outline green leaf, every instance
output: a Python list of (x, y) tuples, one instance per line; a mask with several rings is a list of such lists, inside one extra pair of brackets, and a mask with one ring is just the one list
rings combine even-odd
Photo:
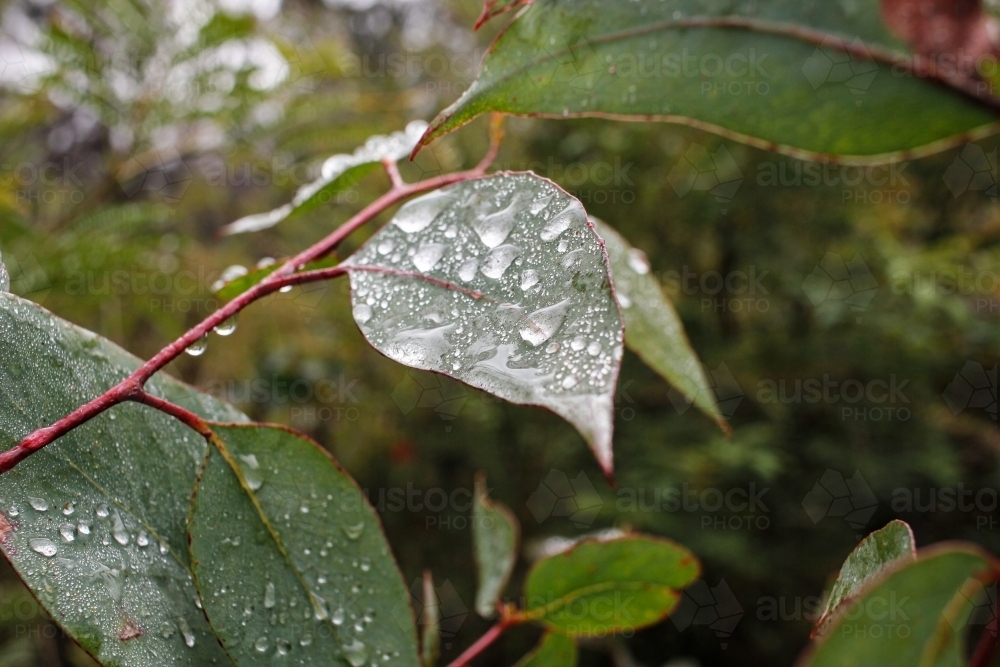
[(516, 667), (573, 667), (577, 664), (578, 652), (576, 642), (568, 636), (559, 632), (550, 630), (544, 634), (538, 646), (531, 652), (525, 656), (517, 663)]
[[(221, 665), (230, 664), (199, 609), (186, 547), (186, 520), (190, 497), (206, 448), (204, 439), (168, 416), (138, 404), (123, 404), (111, 409), (36, 453), (0, 477), (0, 549), (55, 622), (103, 664), (152, 667)], [(51, 424), (120, 381), (138, 366), (140, 361), (108, 341), (64, 321), (32, 303), (9, 294), (0, 294), (0, 449), (10, 448), (33, 430)], [(210, 419), (237, 421), (246, 417), (225, 405), (161, 374), (149, 381), (147, 390)]]
[(442, 373), (514, 403), (545, 406), (574, 425), (587, 440), (607, 475), (613, 468), (612, 440), (614, 391), (622, 357), (623, 324), (609, 278), (606, 255), (579, 202), (547, 180), (528, 173), (508, 173), (453, 185), (408, 202), (392, 221), (343, 264), (349, 269), (355, 318), (367, 340), (383, 354), (408, 366)]
[(239, 665), (267, 665), (284, 657), (297, 665), (347, 664), (356, 667), (388, 657), (394, 665), (418, 665), (416, 632), (407, 593), (384, 536), (377, 515), (355, 483), (322, 448), (299, 434), (278, 426), (212, 424), (216, 445), (209, 450), (192, 504), (189, 532), (194, 573), (208, 619), (230, 657)]
[(911, 561), (916, 558), (915, 540), (910, 526), (903, 521), (894, 520), (881, 529), (871, 533), (861, 542), (847, 558), (829, 593), (822, 613), (816, 624), (815, 634), (821, 634), (827, 621), (840, 607), (854, 599), (865, 586), (887, 568), (896, 566), (900, 562)]
[(635, 630), (660, 622), (674, 610), (680, 599), (680, 592), (699, 576), (701, 565), (687, 549), (670, 541), (646, 536), (629, 536), (608, 541), (585, 540), (565, 552), (539, 561), (529, 573), (525, 586), (526, 603), (523, 615), (573, 636), (603, 636), (609, 633)]
[(421, 663), (423, 667), (433, 667), (440, 656), (440, 602), (435, 591), (431, 571), (425, 570), (423, 580), (423, 599), (422, 612), (419, 620), (421, 625)]
[(495, 616), (500, 599), (513, 571), (516, 559), (519, 534), (519, 524), (510, 509), (501, 503), (493, 501), (488, 497), (485, 475), (481, 473), (476, 476), (472, 529), (479, 583), (476, 599), (476, 610), (482, 617), (491, 618)]
[(836, 613), (821, 637), (799, 661), (800, 667), (883, 667), (887, 665), (904, 665), (945, 667), (963, 664), (959, 630), (967, 618), (971, 606), (964, 592), (973, 577), (994, 579), (1000, 571), (992, 558), (974, 546), (950, 545), (923, 550), (913, 561), (901, 560), (870, 581), (854, 600)]
[(939, 82), (900, 71), (899, 64), (913, 60), (907, 48), (883, 26), (877, 0), (850, 2), (815, 0), (755, 3), (751, 9), (729, 2), (639, 0), (613, 3), (602, 0), (536, 0), (500, 35), (488, 51), (474, 85), (433, 121), (420, 146), (486, 112), (549, 117), (588, 116), (641, 121), (656, 120), (681, 123), (712, 131), (770, 150), (778, 150), (801, 157), (887, 158), (888, 154), (919, 149), (938, 150), (969, 139), (966, 133), (986, 134), (995, 131), (996, 112)]
[(632, 247), (616, 230), (598, 219), (591, 218), (597, 232), (603, 239), (610, 259), (615, 290), (625, 321), (625, 344), (681, 393), (687, 402), (693, 404), (714, 420), (724, 431), (729, 432), (729, 426), (717, 407), (714, 394), (701, 364), (684, 331), (682, 323), (672, 303), (650, 271), (648, 260), (643, 252)]
[(386, 136), (373, 136), (352, 154), (338, 154), (327, 159), (322, 166), (320, 178), (301, 187), (291, 202), (268, 212), (246, 216), (231, 223), (221, 230), (222, 234), (229, 235), (259, 231), (270, 228), (291, 217), (311, 210), (324, 203), (331, 201), (337, 194), (346, 190), (363, 177), (378, 167), (385, 159), (397, 161), (407, 156), (413, 149), (422, 133), (426, 130), (427, 124), (422, 121), (413, 121), (402, 131)]

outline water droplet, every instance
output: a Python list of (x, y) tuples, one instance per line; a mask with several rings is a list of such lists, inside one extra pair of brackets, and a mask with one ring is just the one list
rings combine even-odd
[(265, 589), (264, 602), (264, 607), (267, 609), (272, 609), (275, 605), (275, 585), (271, 582), (267, 582)]
[(299, 643), (302, 647), (306, 647), (312, 644), (313, 638), (311, 634), (306, 634), (300, 638)]
[(368, 650), (366, 644), (355, 638), (348, 644), (343, 646), (345, 656), (352, 667), (362, 667), (368, 659)]
[(458, 269), (458, 277), (464, 282), (470, 282), (474, 279), (479, 267), (478, 259), (472, 258), (463, 262)]
[(440, 191), (436, 191), (411, 201), (402, 207), (393, 222), (405, 232), (412, 233), (421, 231), (431, 224), (446, 206), (450, 203), (451, 199), (449, 195)]
[(185, 352), (191, 356), (200, 356), (207, 350), (208, 344), (208, 336), (206, 334), (186, 348)]
[(433, 269), (440, 261), (443, 256), (446, 246), (442, 244), (428, 244), (421, 247), (413, 256), (411, 260), (414, 266), (421, 272), (427, 272)]
[(105, 518), (109, 516), (109, 509), (107, 504), (101, 503), (95, 509), (95, 514), (101, 518)]
[(567, 299), (554, 305), (540, 309), (530, 314), (521, 324), (519, 331), (523, 340), (536, 347), (551, 338), (563, 323), (571, 301)]
[(584, 349), (587, 345), (586, 339), (581, 336), (576, 336), (571, 342), (571, 346), (572, 350), (576, 351), (580, 351)]
[(64, 523), (59, 527), (59, 531), (61, 536), (67, 542), (72, 542), (75, 540), (76, 536), (75, 532), (76, 530), (74, 525), (69, 523)]
[(650, 267), (647, 257), (642, 251), (633, 248), (628, 251), (628, 263), (630, 268), (637, 273), (641, 275), (645, 275), (649, 273)]
[(149, 545), (150, 541), (148, 533), (144, 530), (140, 530), (140, 531), (136, 538), (136, 544), (140, 547), (145, 547)]
[(363, 572), (368, 572), (371, 568), (371, 563), (370, 559), (366, 557), (367, 558), (362, 558), (360, 567)]
[(496, 247), (487, 254), (482, 263), (481, 272), (487, 277), (498, 281), (503, 275), (516, 257), (520, 255), (521, 250), (516, 246), (508, 244)]
[(291, 649), (291, 643), (284, 639), (278, 639), (275, 644), (276, 650), (276, 655), (281, 656), (287, 655)]
[(554, 195), (548, 195), (550, 196), (543, 197), (534, 201), (530, 204), (529, 209), (532, 215), (536, 215), (548, 206), (552, 199)]
[(364, 520), (357, 523), (358, 524), (344, 526), (343, 530), (348, 538), (351, 540), (355, 540), (359, 538), (363, 531), (365, 526)]
[(623, 309), (627, 309), (632, 306), (632, 302), (630, 298), (622, 292), (620, 291), (616, 294), (620, 305)]
[(358, 323), (363, 325), (373, 317), (373, 310), (369, 305), (361, 303), (355, 306), (353, 310), (353, 316)]
[(45, 499), (32, 497), (28, 496), (28, 501), (32, 508), (40, 512), (44, 512), (48, 510), (49, 506), (48, 502)]
[(90, 535), (91, 531), (91, 526), (89, 521), (84, 520), (80, 520), (77, 526), (77, 530), (79, 534), (85, 536)]
[(551, 219), (540, 232), (540, 236), (542, 240), (548, 242), (555, 239), (574, 224), (577, 220), (585, 220), (586, 216), (582, 208), (577, 202), (573, 202), (563, 211)]
[(279, 293), (286, 294), (291, 292), (294, 286), (290, 285), (285, 285), (287, 286), (284, 286), (279, 289)]
[(338, 607), (334, 612), (331, 620), (335, 626), (341, 626), (345, 619), (345, 612), (342, 607)]
[(600, 342), (594, 341), (587, 346), (587, 353), (591, 356), (597, 356), (600, 354), (602, 347)]
[(311, 591), (309, 593), (311, 603), (313, 607), (314, 616), (317, 621), (326, 620), (329, 616), (329, 610), (327, 601), (315, 593)]
[(255, 650), (261, 653), (267, 652), (269, 641), (266, 636), (262, 636), (255, 641), (254, 646)]
[(567, 376), (561, 383), (562, 387), (566, 389), (570, 389), (578, 384), (578, 379), (574, 376)]
[(46, 557), (52, 557), (57, 553), (58, 549), (57, 544), (46, 538), (36, 538), (29, 540), (29, 545), (32, 550)]
[(490, 215), (473, 219), (472, 227), (487, 248), (493, 248), (503, 243), (510, 234), (515, 224), (516, 207), (520, 204), (516, 198), (507, 208)]
[(178, 626), (184, 639), (185, 645), (190, 648), (195, 646), (196, 640), (195, 636), (189, 625), (185, 619), (182, 617), (178, 619)]
[(536, 270), (530, 269), (522, 272), (520, 287), (522, 291), (526, 291), (540, 282), (540, 278), (539, 274)]
[(377, 252), (381, 255), (386, 255), (392, 252), (395, 247), (395, 242), (391, 239), (386, 239), (379, 243), (377, 247)]
[(75, 503), (69, 502), (64, 506), (63, 511), (64, 516), (71, 516), (75, 511)]
[(214, 329), (215, 333), (224, 337), (233, 334), (237, 329), (238, 324), (236, 316), (233, 316), (219, 324)]
[(117, 510), (114, 510), (112, 517), (112, 530), (113, 536), (116, 542), (123, 546), (127, 545), (129, 541), (129, 535)]

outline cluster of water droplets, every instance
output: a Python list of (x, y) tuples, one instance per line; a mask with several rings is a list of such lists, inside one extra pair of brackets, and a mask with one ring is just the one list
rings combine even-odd
[[(547, 405), (571, 420), (592, 408), (608, 406), (622, 351), (622, 322), (608, 285), (605, 257), (581, 204), (547, 181), (530, 174), (514, 174), (463, 183), (428, 194), (405, 205), (393, 221), (346, 263), (362, 267), (383, 267), (387, 272), (364, 270), (351, 271), (354, 317), (369, 340), (386, 355), (409, 366), (442, 372), (512, 401)], [(441, 285), (400, 273), (426, 275), (451, 287)], [(587, 396), (602, 396), (597, 403), (585, 401)]]
[(259, 231), (276, 225), (285, 219), (298, 208), (312, 199), (321, 191), (354, 168), (368, 164), (379, 163), (384, 159), (398, 161), (409, 155), (427, 128), (427, 123), (423, 121), (413, 121), (402, 131), (385, 136), (377, 135), (369, 138), (365, 144), (350, 154), (338, 154), (330, 157), (322, 165), (319, 178), (302, 186), (295, 195), (292, 202), (265, 213), (247, 216), (227, 225), (223, 230), (223, 234), (235, 234)]

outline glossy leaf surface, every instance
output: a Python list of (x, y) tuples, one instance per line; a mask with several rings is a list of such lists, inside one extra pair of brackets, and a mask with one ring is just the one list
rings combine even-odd
[[(55, 621), (102, 663), (137, 666), (230, 664), (197, 605), (187, 551), (186, 522), (190, 497), (206, 448), (204, 439), (172, 418), (144, 406), (130, 404), (117, 406), (36, 453), (0, 478), (0, 548)], [(140, 364), (138, 360), (108, 341), (64, 321), (36, 305), (9, 294), (0, 294), (0, 447), (7, 449), (37, 428), (51, 424), (123, 379)], [(208, 418), (235, 421), (245, 418), (233, 409), (161, 374), (148, 383), (147, 390)]]
[(342, 664), (356, 667), (373, 662), (415, 666), (419, 663), (415, 628), (407, 594), (376, 515), (353, 480), (318, 445), (285, 428), (262, 425), (212, 425), (219, 442), (210, 451), (192, 504), (190, 530), (193, 569), (209, 621), (237, 665), (271, 665), (276, 660), (298, 665)]
[(404, 365), (445, 374), (512, 402), (546, 407), (573, 424), (590, 444), (607, 475), (612, 469), (613, 398), (622, 355), (623, 323), (612, 292), (604, 249), (588, 222), (582, 204), (548, 181), (529, 173), (501, 174), (444, 188), (407, 203), (390, 223), (343, 264), (350, 270), (354, 316), (366, 339), (381, 352)]
[(751, 5), (703, 0), (606, 2), (602, 0), (537, 0), (501, 34), (485, 56), (477, 79), (464, 95), (434, 120), (422, 143), (461, 126), (479, 114), (496, 111), (525, 116), (592, 116), (631, 120), (658, 120), (684, 123), (715, 131), (766, 149), (814, 158), (824, 155), (870, 157), (912, 150), (945, 141), (968, 141), (964, 135), (996, 121), (998, 114), (987, 105), (925, 76), (912, 75), (905, 65), (912, 62), (908, 48), (883, 25), (877, 0), (850, 2), (768, 0)]

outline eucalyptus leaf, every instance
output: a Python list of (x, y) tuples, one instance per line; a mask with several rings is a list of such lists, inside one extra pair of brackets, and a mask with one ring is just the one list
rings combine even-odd
[(869, 581), (855, 598), (834, 615), (828, 627), (797, 663), (802, 667), (883, 667), (887, 665), (924, 665), (930, 667), (957, 667), (964, 664), (961, 633), (955, 631), (968, 617), (970, 602), (964, 592), (974, 579), (995, 580), (1000, 572), (995, 560), (974, 546), (943, 545), (921, 551), (913, 561), (901, 562)]
[[(186, 522), (190, 497), (206, 448), (204, 439), (174, 419), (144, 406), (124, 403), (95, 418), (36, 453), (0, 477), (0, 549), (54, 621), (102, 664), (140, 667), (231, 665), (212, 633), (197, 602), (187, 550)], [(7, 293), (0, 296), (0, 448), (10, 448), (35, 429), (51, 424), (122, 380), (141, 362), (112, 343), (60, 319), (36, 305)], [(246, 419), (233, 409), (159, 373), (147, 385), (148, 392), (178, 404), (206, 418), (233, 421)]]
[(189, 535), (194, 574), (210, 624), (237, 666), (268, 665), (279, 659), (298, 665), (343, 664), (356, 667), (373, 662), (416, 667), (419, 663), (415, 628), (407, 592), (384, 537), (377, 515), (357, 485), (320, 446), (298, 434), (279, 426), (212, 424), (214, 437), (192, 502)]
[(376, 168), (385, 160), (399, 161), (410, 153), (428, 126), (424, 121), (413, 121), (402, 131), (386, 136), (374, 136), (351, 154), (338, 154), (327, 159), (322, 166), (320, 178), (300, 187), (292, 201), (268, 212), (246, 216), (227, 225), (221, 230), (222, 234), (229, 235), (260, 231), (270, 228), (291, 217), (311, 210), (329, 201), (339, 193), (345, 191), (365, 175)]
[(495, 616), (500, 599), (513, 571), (516, 559), (519, 535), (518, 522), (508, 507), (489, 498), (485, 476), (481, 473), (476, 476), (472, 523), (472, 531), (479, 582), (476, 599), (476, 610), (482, 617), (491, 618)]
[(625, 344), (667, 380), (685, 399), (713, 419), (724, 431), (729, 432), (729, 426), (718, 409), (713, 391), (707, 379), (703, 368), (684, 331), (683, 325), (672, 303), (664, 293), (656, 278), (651, 274), (649, 262), (643, 252), (633, 247), (613, 228), (600, 220), (590, 218), (604, 241), (611, 264), (615, 290), (625, 321)]
[(576, 643), (572, 638), (558, 631), (549, 630), (544, 634), (536, 648), (517, 663), (515, 667), (573, 667), (577, 664), (578, 652)]
[(912, 531), (908, 524), (899, 520), (894, 520), (882, 528), (868, 535), (847, 558), (827, 597), (823, 611), (816, 625), (816, 634), (821, 634), (827, 621), (839, 608), (853, 600), (866, 585), (886, 569), (916, 558), (916, 547)]
[(524, 616), (572, 636), (605, 636), (610, 633), (636, 630), (656, 623), (667, 617), (677, 607), (682, 591), (700, 575), (700, 564), (687, 549), (667, 540), (644, 536), (629, 536), (611, 540), (586, 540), (562, 553), (538, 561), (529, 572), (525, 585), (525, 603)]
[(907, 46), (894, 36), (881, 21), (879, 1), (777, 0), (747, 4), (700, 0), (607, 2), (603, 0), (536, 0), (505, 29), (488, 50), (473, 86), (433, 121), (420, 146), (486, 112), (549, 117), (590, 116), (625, 120), (678, 122), (713, 131), (763, 148), (808, 158), (881, 159), (916, 149), (937, 150), (995, 131), (996, 109), (927, 77), (911, 74), (904, 66), (914, 60)]
[(456, 184), (408, 202), (388, 224), (343, 264), (350, 273), (354, 317), (364, 335), (378, 351), (407, 366), (444, 374), (512, 402), (546, 407), (573, 424), (589, 443), (606, 474), (611, 475), (614, 392), (622, 358), (623, 322), (612, 291), (605, 251), (589, 224), (582, 204), (549, 181), (530, 173), (506, 173)]

